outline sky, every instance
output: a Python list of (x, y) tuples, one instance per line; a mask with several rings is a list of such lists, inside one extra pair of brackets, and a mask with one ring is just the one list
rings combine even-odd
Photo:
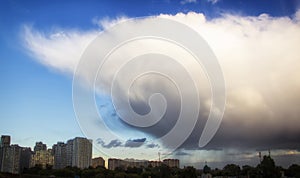
[[(258, 150), (267, 155), (269, 148), (277, 164), (287, 167), (293, 163), (300, 164), (300, 79), (300, 58), (297, 47), (300, 42), (300, 2), (295, 0), (268, 0), (238, 1), (234, 0), (130, 1), (44, 1), (9, 1), (3, 0), (0, 10), (0, 134), (11, 135), (12, 143), (32, 147), (36, 141), (43, 141), (49, 148), (58, 141), (66, 141), (77, 136), (93, 138), (93, 156), (145, 159), (153, 160), (158, 159), (158, 151), (164, 157), (172, 157), (181, 159), (181, 165), (192, 165), (201, 169), (207, 161), (211, 167), (222, 167), (228, 163), (257, 165), (258, 161)], [(175, 45), (160, 41), (142, 40), (119, 49), (121, 52), (115, 54), (115, 61), (105, 64), (100, 79), (95, 82), (96, 89), (95, 93), (98, 116), (88, 116), (81, 118), (78, 107), (89, 114), (91, 108), (82, 106), (85, 98), (74, 98), (74, 91), (82, 91), (74, 89), (74, 72), (80, 78), (79, 83), (85, 85), (84, 93), (93, 89), (94, 79), (90, 77), (95, 69), (92, 62), (81, 60), (90, 43), (99, 36), (110, 35), (109, 29), (115, 25), (138, 17), (138, 23), (128, 23), (127, 29), (152, 29), (151, 20), (158, 21), (162, 18), (185, 24), (203, 37), (218, 60), (226, 85), (226, 102), (224, 115), (219, 128), (210, 142), (202, 148), (198, 148), (198, 142), (210, 111), (211, 102), (211, 90), (205, 74), (201, 69), (189, 61), (189, 56)], [(137, 79), (132, 92), (128, 94), (124, 77), (129, 73), (138, 72), (139, 67), (152, 66), (157, 65), (163, 70), (177, 71), (177, 81), (188, 87), (179, 88), (181, 93), (186, 94), (190, 105), (195, 97), (187, 80), (182, 79), (184, 75), (180, 66), (186, 66), (192, 73), (199, 91), (200, 108), (198, 117), (190, 133), (176, 151), (172, 152), (167, 148), (173, 141), (159, 139), (175, 126), (180, 112), (180, 98), (177, 87), (160, 75), (152, 75)], [(113, 70), (120, 66), (124, 57), (137, 54), (147, 48), (156, 50), (174, 57), (183, 56), (185, 60), (179, 65), (166, 60), (147, 64), (147, 56), (138, 63), (133, 62), (121, 77), (115, 79), (118, 86), (115, 97), (119, 102), (128, 97), (135, 112), (143, 115), (149, 112), (148, 100), (152, 93), (160, 93), (164, 95), (167, 105), (165, 112), (160, 121), (153, 126), (137, 128), (125, 122), (116, 111), (114, 100), (109, 94), (108, 86), (113, 76)], [(100, 43), (106, 46), (113, 45), (114, 38), (100, 38)], [(183, 134), (185, 130), (189, 130), (190, 120), (186, 120), (178, 132)], [(128, 31), (117, 31), (112, 34), (124, 39)], [(124, 118), (129, 113), (125, 107)], [(92, 51), (92, 55), (97, 55), (99, 51)], [(109, 134), (105, 129), (111, 130), (114, 134)], [(120, 111), (124, 107), (121, 102)], [(161, 33), (166, 32), (161, 27)], [(130, 120), (135, 117), (126, 117)]]

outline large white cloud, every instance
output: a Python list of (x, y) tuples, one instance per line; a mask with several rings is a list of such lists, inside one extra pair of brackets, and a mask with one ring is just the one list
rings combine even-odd
[[(183, 23), (196, 30), (208, 43), (218, 58), (224, 73), (227, 89), (227, 99), (226, 110), (220, 130), (209, 146), (210, 148), (231, 147), (240, 147), (263, 148), (268, 146), (279, 148), (299, 148), (300, 128), (300, 79), (300, 57), (299, 53), (300, 35), (300, 11), (298, 11), (293, 18), (285, 17), (272, 17), (266, 14), (262, 14), (256, 17), (225, 14), (221, 17), (210, 20), (207, 20), (204, 14), (192, 12), (186, 14), (180, 13), (174, 15), (162, 14), (158, 17), (169, 18)], [(71, 74), (73, 73), (81, 55), (87, 46), (97, 35), (100, 31), (94, 30), (89, 31), (67, 30), (46, 33), (25, 25), (24, 30), (24, 38), (26, 47), (37, 61), (48, 67)], [(143, 96), (146, 87), (142, 86), (131, 97), (137, 103), (136, 108), (140, 105), (145, 106), (143, 110), (147, 109), (147, 105), (143, 103), (148, 101)], [(197, 124), (195, 131), (186, 143), (188, 148), (193, 148), (198, 140), (197, 134), (202, 127), (202, 122)], [(159, 137), (164, 131), (158, 132), (165, 127), (169, 129), (169, 119), (167, 123), (162, 123), (157, 128), (145, 130), (146, 132)], [(119, 17), (118, 21), (105, 19), (101, 21), (94, 20), (94, 23), (99, 24), (106, 28), (119, 21), (127, 19)], [(206, 101), (209, 106), (209, 97), (206, 89), (202, 96)], [(88, 71), (82, 74), (84, 78), (89, 78)], [(208, 116), (205, 109), (200, 117)], [(136, 53), (133, 49), (127, 53)], [(107, 80), (113, 75), (109, 73)], [(192, 66), (190, 70), (196, 70)], [(170, 111), (176, 112), (176, 108)], [(174, 107), (179, 107), (175, 103)]]

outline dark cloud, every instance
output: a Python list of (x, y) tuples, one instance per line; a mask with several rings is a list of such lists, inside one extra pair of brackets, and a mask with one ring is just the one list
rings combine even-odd
[(155, 147), (159, 148), (159, 145), (154, 143), (149, 143), (145, 146), (148, 148), (155, 148)]
[[(255, 105), (248, 104), (251, 102), (251, 97), (240, 94), (235, 94), (234, 91), (228, 93), (227, 105), (227, 109), (219, 129), (214, 137), (208, 145), (201, 149), (211, 150), (232, 149), (300, 149), (300, 127), (299, 123), (300, 109), (300, 97), (293, 92), (294, 97), (290, 97), (289, 94), (270, 100), (260, 101)], [(175, 125), (180, 112), (180, 98), (173, 94), (175, 89), (172, 86), (160, 81), (153, 85), (163, 94), (167, 101), (167, 109), (163, 118), (156, 124), (150, 127), (144, 128), (134, 128), (149, 134), (157, 138), (159, 138), (169, 132)], [(189, 149), (199, 149), (198, 142), (208, 117), (209, 109), (202, 106), (200, 109), (199, 118), (191, 134), (180, 148)], [(149, 108), (146, 101), (140, 101), (136, 100), (132, 101), (132, 105), (138, 112), (143, 113)], [(151, 94), (156, 92), (151, 90), (151, 88), (146, 84), (145, 86)], [(167, 147), (170, 143), (164, 141), (163, 145)], [(286, 107), (284, 103), (294, 103)], [(268, 97), (262, 93), (260, 97)], [(201, 101), (205, 101), (206, 97), (203, 97)], [(236, 108), (230, 108), (232, 104)], [(149, 94), (145, 94), (146, 98)], [(254, 96), (252, 99), (256, 100)], [(184, 126), (182, 129), (186, 129)]]
[(117, 139), (112, 140), (107, 144), (100, 138), (97, 139), (97, 144), (101, 145), (104, 148), (109, 148), (124, 147), (135, 148), (140, 147), (144, 145), (147, 148), (152, 148), (159, 147), (159, 145), (154, 143), (147, 143), (146, 138), (128, 139), (123, 145), (122, 141), (121, 141)]
[(143, 145), (146, 140), (146, 138), (142, 138), (140, 139), (131, 139), (127, 140), (124, 146), (127, 147), (139, 147)]
[(120, 147), (122, 146), (122, 142), (119, 140), (118, 139), (112, 140), (107, 144), (105, 144), (105, 142), (100, 138), (98, 138), (97, 141), (98, 145), (99, 144), (104, 148), (109, 148)]

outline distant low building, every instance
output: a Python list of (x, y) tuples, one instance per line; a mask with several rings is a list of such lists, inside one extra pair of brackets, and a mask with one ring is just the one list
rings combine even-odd
[(162, 162), (160, 161), (148, 161), (148, 166), (152, 165), (150, 166), (154, 167), (158, 167), (161, 166)]
[(92, 161), (92, 167), (94, 167), (95, 168), (100, 166), (103, 167), (105, 166), (105, 160), (101, 157), (96, 157), (98, 158), (93, 158)]
[(158, 161), (139, 160), (131, 159), (127, 159), (123, 160), (121, 159), (112, 158), (108, 159), (108, 169), (110, 170), (114, 170), (117, 168), (122, 168), (126, 170), (129, 167), (138, 167), (136, 168), (143, 167), (147, 167), (150, 165), (153, 167), (158, 167), (162, 165), (163, 164), (168, 166), (172, 168), (176, 168), (175, 167), (179, 168), (180, 164), (178, 159), (166, 159), (162, 161), (164, 162)]
[(165, 159), (163, 160), (163, 164), (164, 164), (172, 168), (175, 167), (179, 168), (180, 164), (179, 165), (179, 160), (177, 159)]
[(109, 160), (108, 158), (108, 169), (111, 170), (115, 170), (117, 168), (125, 168), (125, 164), (124, 160), (114, 158), (110, 158)]
[(108, 169), (111, 170), (115, 170), (117, 168), (121, 168), (126, 170), (129, 167), (138, 167), (136, 168), (142, 167), (146, 167), (148, 166), (148, 162), (147, 160), (143, 160), (127, 159), (124, 160), (120, 159), (119, 159), (112, 158), (108, 159)]

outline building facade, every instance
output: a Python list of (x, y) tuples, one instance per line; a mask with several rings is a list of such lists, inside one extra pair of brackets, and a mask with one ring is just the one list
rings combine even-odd
[(54, 158), (52, 154), (52, 149), (47, 149), (49, 150), (42, 150), (34, 151), (36, 152), (32, 155), (31, 162), (31, 167), (33, 167), (37, 165), (41, 165), (44, 169), (45, 168), (48, 166), (53, 166), (54, 164)]
[(0, 147), (6, 147), (10, 146), (10, 141), (11, 139), (9, 135), (2, 135), (1, 138)]
[(105, 167), (105, 160), (101, 157), (96, 157), (98, 158), (93, 158), (92, 161), (92, 167), (95, 168), (100, 166), (101, 167)]
[(85, 138), (77, 137), (75, 138), (67, 141), (67, 143), (59, 142), (58, 143), (53, 145), (52, 150), (53, 155), (54, 159), (54, 169), (60, 169), (64, 168), (68, 166), (82, 168), (87, 168), (92, 165), (92, 140), (89, 140)]
[(72, 157), (71, 163), (72, 161), (72, 167), (85, 168), (87, 168), (92, 165), (92, 140), (89, 140), (85, 138), (77, 137), (76, 138), (72, 140), (72, 154), (71, 159)]
[(172, 168), (172, 167), (176, 167), (179, 168), (180, 164), (179, 165), (179, 160), (177, 159), (164, 159), (163, 161), (163, 165), (164, 164)]
[(108, 159), (108, 169), (111, 170), (115, 170), (116, 168), (120, 168), (125, 170), (129, 167), (134, 167), (138, 168), (143, 167), (148, 167), (149, 163), (149, 161), (148, 160), (144, 160), (128, 159), (123, 160), (121, 159), (112, 158)]
[(162, 162), (160, 161), (148, 161), (148, 166), (154, 167), (158, 167), (161, 166)]
[(58, 143), (53, 145), (52, 150), (54, 158), (54, 164), (53, 168), (56, 169), (62, 169), (66, 167), (67, 165), (67, 149), (66, 146), (68, 145), (62, 142), (58, 142)]
[(47, 149), (47, 148), (46, 144), (44, 144), (41, 142), (36, 142), (36, 144), (34, 148), (34, 152), (43, 150), (46, 151)]
[(6, 145), (0, 148), (1, 155), (0, 156), (0, 171), (2, 172), (6, 172), (16, 174), (20, 173), (21, 167), (20, 168), (21, 153), (22, 149), (20, 146), (16, 145), (10, 145), (8, 146)]

